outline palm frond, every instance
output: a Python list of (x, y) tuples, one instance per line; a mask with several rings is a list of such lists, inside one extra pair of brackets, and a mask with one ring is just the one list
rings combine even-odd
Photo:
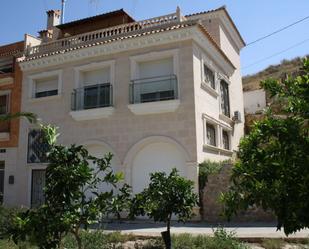
[(38, 121), (37, 115), (33, 113), (29, 112), (17, 112), (19, 113), (7, 114), (0, 116), (0, 122), (3, 122), (10, 121), (10, 120), (22, 117), (27, 119), (30, 123), (37, 123)]

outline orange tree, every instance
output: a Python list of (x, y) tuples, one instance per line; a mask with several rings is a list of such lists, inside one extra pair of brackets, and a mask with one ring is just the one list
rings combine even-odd
[(280, 115), (273, 114), (270, 106), (264, 120), (255, 123), (249, 135), (243, 138), (240, 143), (237, 162), (233, 169), (231, 178), (232, 184), (228, 192), (222, 194), (222, 200), (225, 205), (225, 214), (229, 218), (240, 210), (246, 210), (249, 206), (254, 205), (261, 207), (265, 210), (271, 210), (277, 218), (277, 228), (281, 230), (282, 226), (287, 235), (303, 228), (309, 227), (309, 131), (308, 125), (309, 115), (309, 60), (305, 59), (304, 64), (302, 69), (297, 77), (289, 77), (285, 80), (281, 81), (270, 79), (262, 82), (262, 87), (281, 103), (281, 111)]

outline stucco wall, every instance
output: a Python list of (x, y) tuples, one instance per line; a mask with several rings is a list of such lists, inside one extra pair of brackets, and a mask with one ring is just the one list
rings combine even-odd
[(254, 114), (259, 111), (263, 110), (266, 106), (266, 94), (264, 90), (262, 89), (258, 89), (260, 90), (249, 91), (245, 91), (244, 94), (244, 103), (245, 113), (250, 114)]
[[(122, 165), (120, 167), (124, 172), (131, 173), (127, 169), (130, 165), (125, 165), (124, 161), (128, 153), (133, 146), (140, 141), (148, 137), (155, 136), (168, 137), (184, 148), (188, 155), (187, 162), (187, 167), (191, 167), (187, 172), (188, 179), (197, 180), (197, 159), (195, 133), (195, 122), (193, 86), (192, 43), (188, 41), (164, 46), (147, 48), (129, 52), (84, 60), (51, 68), (45, 70), (26, 72), (23, 79), (22, 111), (30, 111), (36, 113), (44, 123), (50, 123), (59, 127), (59, 142), (65, 144), (77, 143), (81, 144), (91, 140), (101, 141), (109, 145), (119, 159)], [(146, 115), (135, 115), (128, 109), (129, 99), (129, 83), (131, 78), (130, 65), (130, 57), (151, 52), (178, 49), (179, 57), (179, 91), (180, 105), (177, 111), (171, 113)], [(75, 86), (74, 73), (74, 67), (75, 67), (95, 62), (113, 60), (115, 60), (115, 68), (114, 103), (115, 110), (113, 115), (106, 119), (102, 119), (76, 122), (69, 116), (71, 101), (71, 94)], [(28, 205), (30, 201), (30, 173), (32, 168), (45, 167), (41, 165), (27, 164), (27, 137), (29, 126), (28, 122), (22, 122), (21, 128), (20, 145), (18, 152), (18, 169), (16, 172), (17, 186), (20, 191), (16, 195), (17, 203), (14, 203), (14, 199), (7, 199), (8, 203), (20, 205)], [(29, 90), (29, 76), (38, 73), (50, 70), (57, 70), (62, 69), (63, 81), (62, 94), (58, 98), (29, 100), (28, 94)]]

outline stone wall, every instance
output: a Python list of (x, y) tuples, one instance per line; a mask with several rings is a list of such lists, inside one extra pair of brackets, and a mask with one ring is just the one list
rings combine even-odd
[[(231, 165), (225, 165), (220, 171), (219, 173), (208, 176), (208, 181), (204, 189), (203, 198), (203, 206), (202, 217), (204, 221), (211, 222), (223, 222), (227, 220), (221, 216), (222, 212), (222, 204), (219, 203), (219, 197), (221, 193), (227, 191), (228, 187), (230, 183)], [(269, 213), (257, 208), (253, 208), (245, 212), (240, 212), (237, 217), (235, 217), (231, 220), (234, 222), (247, 222), (251, 221), (260, 222), (266, 222), (275, 221), (274, 217)]]

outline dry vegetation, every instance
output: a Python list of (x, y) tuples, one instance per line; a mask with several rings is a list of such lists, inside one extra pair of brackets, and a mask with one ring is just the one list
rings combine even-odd
[[(244, 76), (242, 80), (243, 82), (243, 90), (245, 91), (259, 89), (260, 87), (260, 81), (264, 80), (268, 78), (273, 78), (278, 79), (282, 78), (285, 74), (292, 74), (298, 71), (302, 65), (302, 59), (305, 57), (297, 57), (291, 60), (282, 60), (280, 64), (276, 65), (272, 65), (262, 71), (255, 74), (251, 75)], [(309, 55), (306, 56), (309, 57)]]

